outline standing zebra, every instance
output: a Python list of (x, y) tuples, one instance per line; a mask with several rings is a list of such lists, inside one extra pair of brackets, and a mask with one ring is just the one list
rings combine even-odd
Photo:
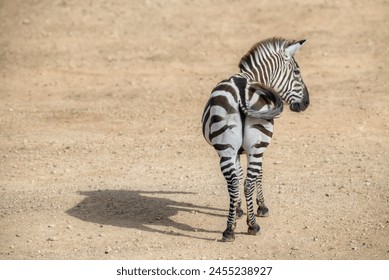
[(240, 72), (221, 82), (214, 88), (204, 110), (202, 118), (202, 131), (207, 142), (214, 147), (220, 158), (220, 168), (226, 180), (230, 199), (230, 204), (227, 222), (227, 228), (223, 233), (223, 241), (231, 241), (235, 239), (234, 231), (236, 224), (236, 216), (242, 216), (241, 201), (239, 188), (240, 182), (243, 178), (243, 172), (240, 162), (240, 154), (247, 153), (247, 172), (244, 184), (244, 191), (247, 207), (247, 215), (248, 233), (252, 235), (258, 234), (260, 230), (254, 213), (253, 192), (257, 190), (256, 201), (258, 205), (257, 216), (267, 216), (269, 211), (265, 204), (262, 189), (262, 156), (271, 140), (273, 132), (273, 119), (279, 116), (283, 109), (283, 101), (290, 105), (290, 109), (295, 112), (305, 111), (309, 104), (309, 94), (301, 76), (299, 67), (294, 58), (296, 51), (304, 44), (305, 40), (297, 41), (291, 41), (280, 38), (271, 38), (255, 44), (241, 60), (239, 64)]

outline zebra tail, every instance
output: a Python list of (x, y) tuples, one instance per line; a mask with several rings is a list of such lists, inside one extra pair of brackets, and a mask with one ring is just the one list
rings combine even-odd
[(273, 119), (279, 117), (283, 110), (283, 104), (282, 100), (276, 92), (270, 88), (257, 83), (253, 84), (250, 84), (248, 90), (254, 93), (259, 95), (259, 97), (264, 99), (272, 107), (271, 109), (264, 111), (259, 110), (255, 110), (247, 106), (247, 100), (241, 100), (240, 104), (241, 108), (245, 115), (255, 118), (260, 119), (272, 120)]

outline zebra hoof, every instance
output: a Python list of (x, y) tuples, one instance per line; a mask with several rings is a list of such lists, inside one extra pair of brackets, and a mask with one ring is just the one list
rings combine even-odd
[(234, 230), (228, 229), (226, 229), (223, 233), (222, 237), (222, 241), (225, 242), (233, 242), (235, 239), (235, 235), (233, 231)]
[(242, 217), (244, 213), (242, 209), (240, 208), (241, 207), (237, 208), (236, 212), (237, 218), (241, 218)]
[(257, 215), (260, 217), (265, 217), (269, 216), (269, 209), (265, 206), (259, 206), (257, 210)]
[(255, 235), (259, 234), (260, 230), (260, 226), (257, 224), (255, 224), (255, 225), (251, 227), (250, 225), (248, 229), (248, 234), (251, 235)]

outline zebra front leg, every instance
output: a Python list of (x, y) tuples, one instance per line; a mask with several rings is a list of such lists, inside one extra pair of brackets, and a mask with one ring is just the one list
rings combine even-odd
[(244, 213), (241, 207), (242, 202), (240, 198), (237, 206), (236, 213), (238, 219), (242, 217)]
[(256, 217), (254, 213), (253, 192), (254, 194), (255, 186), (255, 180), (254, 180), (250, 178), (246, 178), (245, 183), (244, 190), (246, 199), (247, 207), (247, 216), (248, 234), (253, 235), (254, 235), (258, 234), (260, 230), (260, 226), (256, 223)]
[(264, 197), (262, 189), (262, 169), (261, 169), (257, 178), (256, 182), (257, 196), (256, 200), (258, 207), (257, 211), (257, 215), (260, 217), (265, 217), (269, 216), (269, 210), (265, 203)]

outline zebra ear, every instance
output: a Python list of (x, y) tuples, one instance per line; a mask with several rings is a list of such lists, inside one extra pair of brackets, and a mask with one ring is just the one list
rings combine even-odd
[(289, 58), (293, 57), (295, 53), (296, 53), (298, 49), (300, 49), (302, 45), (307, 41), (305, 39), (296, 42), (287, 47), (285, 50), (286, 57)]

